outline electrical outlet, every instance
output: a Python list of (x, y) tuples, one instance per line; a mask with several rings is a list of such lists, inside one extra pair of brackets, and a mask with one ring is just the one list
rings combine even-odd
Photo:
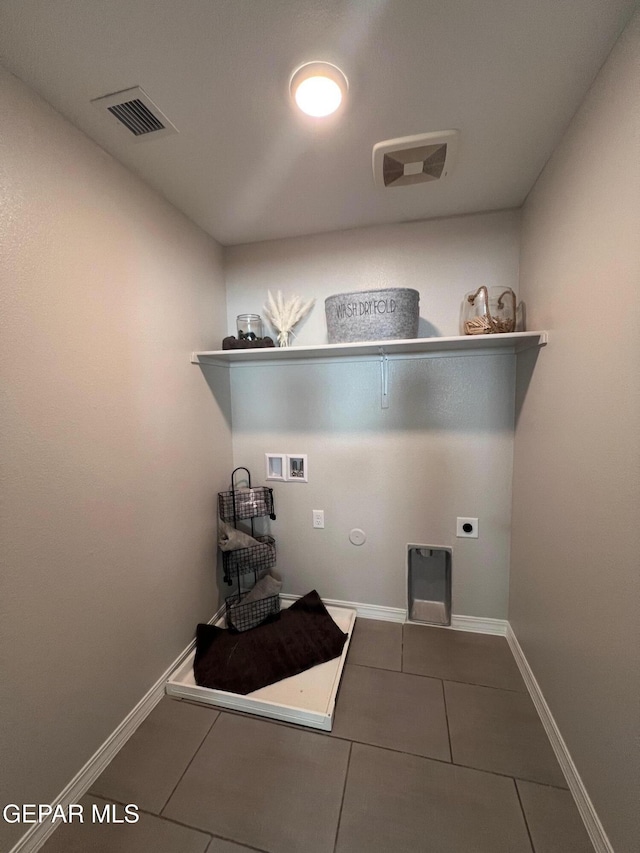
[(324, 529), (325, 525), (324, 516), (324, 510), (312, 510), (312, 524), (313, 528), (318, 529)]
[(459, 538), (478, 538), (479, 534), (479, 527), (478, 518), (464, 518), (458, 517), (456, 527), (456, 536)]

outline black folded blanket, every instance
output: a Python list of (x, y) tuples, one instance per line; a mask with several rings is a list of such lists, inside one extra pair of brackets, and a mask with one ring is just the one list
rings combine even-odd
[(288, 609), (282, 610), (278, 616), (249, 631), (238, 633), (207, 624), (198, 624), (196, 636), (196, 653), (194, 663), (194, 674), (197, 685), (240, 694), (246, 694), (340, 656), (347, 637), (339, 628), (328, 613), (317, 592), (314, 590), (298, 600)]

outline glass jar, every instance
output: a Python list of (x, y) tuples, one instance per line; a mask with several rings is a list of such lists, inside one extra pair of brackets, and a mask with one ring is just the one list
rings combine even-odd
[(480, 286), (475, 292), (466, 294), (463, 301), (461, 313), (461, 333), (467, 335), (489, 334), (515, 332), (516, 327), (516, 297), (514, 291), (510, 288)]
[(237, 316), (237, 323), (238, 339), (245, 339), (254, 340), (263, 336), (263, 329), (261, 315), (253, 314), (241, 314)]

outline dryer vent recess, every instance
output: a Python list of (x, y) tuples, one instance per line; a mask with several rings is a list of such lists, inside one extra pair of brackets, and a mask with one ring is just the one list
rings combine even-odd
[(381, 188), (407, 186), (441, 180), (451, 173), (459, 135), (457, 129), (411, 136), (384, 141), (374, 144), (372, 162), (375, 185)]
[(451, 602), (452, 580), (451, 549), (426, 545), (409, 545), (407, 555), (408, 605), (407, 609), (410, 621), (438, 625), (451, 625)]

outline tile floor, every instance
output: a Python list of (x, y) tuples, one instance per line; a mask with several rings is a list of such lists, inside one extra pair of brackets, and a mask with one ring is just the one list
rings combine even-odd
[(333, 732), (329, 734), (165, 698), (129, 740), (84, 798), (85, 815), (93, 805), (137, 803), (141, 816), (138, 824), (62, 824), (41, 849), (46, 853), (200, 853), (420, 853), (592, 853), (592, 848), (505, 638), (358, 619), (337, 701)]

